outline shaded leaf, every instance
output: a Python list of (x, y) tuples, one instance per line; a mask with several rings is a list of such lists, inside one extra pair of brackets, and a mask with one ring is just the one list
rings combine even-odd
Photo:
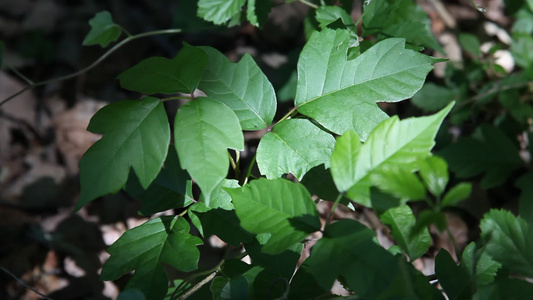
[(134, 101), (130, 100), (117, 102), (108, 105), (99, 110), (93, 117), (87, 129), (94, 133), (102, 133), (103, 137), (98, 141), (85, 153), (80, 162), (80, 170), (81, 192), (79, 201), (76, 207), (78, 209), (98, 197), (111, 193), (117, 193), (126, 183), (130, 169), (132, 166), (142, 187), (146, 189), (156, 177), (160, 171), (167, 154), (170, 140), (170, 130), (164, 106), (158, 99), (147, 97), (140, 101)]
[(146, 299), (144, 294), (138, 289), (134, 288), (123, 291), (119, 294), (117, 300), (144, 300)]
[(461, 260), (461, 265), (468, 271), (470, 278), (473, 278), (478, 286), (483, 285), (489, 284), (494, 281), (496, 274), (498, 270), (501, 266), (501, 264), (495, 261), (482, 249), (477, 249), (476, 244), (473, 242), (467, 246), (463, 252)]
[(265, 23), (268, 19), (268, 15), (273, 5), (272, 0), (247, 0), (247, 6), (246, 15), (249, 22), (254, 26), (258, 27)]
[(431, 156), (423, 160), (418, 163), (419, 169), (419, 173), (429, 191), (436, 197), (440, 197), (444, 191), (447, 185), (449, 180), (449, 176), (446, 161), (440, 157), (436, 156)]
[(529, 299), (533, 293), (533, 284), (530, 283), (524, 280), (512, 278), (504, 277), (497, 277), (497, 279), (491, 284), (487, 286), (483, 286), (478, 289), (474, 295), (472, 299), (475, 300), (518, 300)]
[(448, 252), (443, 248), (441, 248), (438, 253), (435, 259), (435, 272), (446, 294), (450, 300), (459, 299), (471, 299), (473, 291), (472, 290), (473, 286), (471, 285), (470, 276), (463, 266), (457, 266), (455, 262)]
[(244, 150), (244, 139), (238, 119), (230, 108), (214, 99), (208, 98), (200, 98), (182, 105), (179, 109), (175, 119), (175, 144), (182, 167), (187, 170), (200, 187), (205, 197), (205, 204), (209, 207), (209, 199), (212, 192), (215, 188), (227, 175), (229, 164), (227, 149)]
[(529, 225), (533, 227), (533, 172), (528, 172), (522, 176), (515, 182), (515, 186), (521, 189), (522, 193), (521, 192), (519, 203), (519, 214), (521, 218), (525, 220)]
[(162, 57), (151, 57), (144, 60), (118, 75), (119, 82), (122, 88), (146, 94), (164, 93), (171, 94), (180, 92), (181, 93), (192, 94), (197, 87), (207, 62), (207, 56), (201, 48), (193, 47), (185, 43), (184, 46), (175, 58), (169, 59)]
[(245, 54), (238, 63), (233, 63), (217, 50), (210, 47), (200, 47), (208, 56), (208, 63), (200, 81), (199, 88), (209, 96), (216, 99), (231, 108), (235, 113), (239, 119), (243, 130), (256, 130), (265, 128), (271, 124), (276, 111), (276, 98), (273, 86), (249, 54)]
[(442, 201), (442, 205), (443, 207), (456, 205), (460, 202), (468, 198), (470, 195), (472, 188), (472, 184), (470, 183), (460, 183), (450, 189), (445, 195)]
[(196, 270), (200, 254), (197, 245), (203, 244), (200, 239), (189, 234), (189, 225), (184, 218), (167, 216), (153, 219), (139, 226), (127, 231), (107, 250), (111, 256), (104, 265), (101, 274), (102, 280), (115, 280), (124, 274), (135, 270), (135, 274), (131, 278), (126, 288), (131, 287), (137, 288), (143, 292), (147, 299), (161, 299), (167, 294), (168, 281), (162, 263), (168, 264), (177, 269), (186, 272)]
[(99, 44), (103, 48), (107, 47), (109, 43), (113, 42), (117, 40), (121, 33), (121, 29), (119, 25), (115, 24), (112, 19), (111, 14), (107, 11), (103, 11), (96, 14), (93, 18), (89, 20), (89, 24), (91, 27), (90, 31), (83, 41), (83, 45), (92, 45)]
[(304, 176), (306, 172), (317, 165), (324, 164), (329, 168), (329, 160), (335, 144), (335, 140), (331, 134), (327, 133), (307, 120), (303, 119), (289, 119), (275, 125), (273, 130), (262, 137), (257, 150), (257, 163), (261, 173), (271, 179), (278, 178), (287, 173), (291, 173), (300, 180)]
[(440, 86), (430, 82), (427, 82), (411, 99), (412, 103), (417, 107), (427, 112), (434, 112), (439, 110), (443, 108), (451, 102), (457, 97), (457, 92), (452, 89), (448, 87)]
[(438, 60), (411, 50), (405, 49), (405, 42), (401, 39), (388, 39), (377, 44), (353, 60), (347, 61), (347, 53), (350, 37), (348, 31), (324, 29), (320, 32), (314, 32), (302, 51), (298, 63), (298, 75), (299, 79), (295, 101), (299, 112), (313, 118), (326, 128), (338, 134), (342, 134), (348, 130), (355, 130), (362, 140), (366, 140), (370, 132), (382, 121), (389, 117), (377, 106), (376, 102), (395, 102), (409, 98), (421, 88), (427, 74), (433, 68), (432, 64)]
[(315, 204), (307, 190), (302, 185), (283, 179), (269, 180), (260, 178), (238, 189), (224, 189), (231, 195), (237, 215), (241, 221), (241, 225), (244, 229), (257, 234), (268, 233), (272, 236), (263, 247), (263, 253), (274, 254), (282, 252), (291, 246), (305, 238), (308, 234), (320, 229), (320, 223)]

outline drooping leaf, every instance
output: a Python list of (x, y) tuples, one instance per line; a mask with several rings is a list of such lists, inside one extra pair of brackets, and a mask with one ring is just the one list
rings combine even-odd
[(469, 178), (480, 174), (485, 173), (481, 181), (481, 186), (486, 189), (500, 185), (505, 181), (510, 173), (521, 165), (522, 161), (519, 156), (519, 151), (517, 146), (499, 129), (491, 125), (483, 124), (476, 130), (473, 137), (469, 137), (459, 138), (457, 143), (453, 144), (438, 153), (445, 158), (450, 169), (460, 178)]
[(444, 207), (449, 206), (453, 206), (457, 204), (461, 201), (467, 199), (470, 195), (472, 188), (472, 187), (471, 183), (460, 183), (453, 187), (447, 192), (443, 198), (442, 202), (442, 206)]
[(431, 243), (431, 238), (429, 232), (426, 228), (415, 235), (411, 235), (411, 231), (415, 224), (416, 220), (410, 206), (405, 205), (387, 210), (380, 218), (383, 222), (391, 227), (391, 234), (394, 239), (407, 255), (412, 262), (426, 253)]
[(360, 297), (367, 299), (405, 299), (416, 295), (417, 299), (443, 299), (439, 292), (430, 286), (426, 279), (400, 256), (395, 257), (373, 241), (374, 232), (354, 220), (344, 219), (327, 226), (324, 236), (314, 247), (310, 257), (303, 263), (309, 266), (306, 271), (314, 277), (318, 285), (324, 290), (330, 290), (335, 279), (342, 275), (344, 283)]
[(302, 51), (298, 63), (298, 82), (295, 102), (299, 112), (313, 118), (326, 128), (338, 134), (342, 134), (348, 130), (355, 130), (362, 140), (366, 140), (370, 132), (382, 121), (389, 117), (377, 106), (376, 102), (395, 102), (409, 98), (421, 88), (427, 74), (438, 60), (411, 50), (405, 49), (405, 42), (401, 39), (388, 39), (377, 44), (353, 60), (347, 60), (347, 53), (350, 37), (349, 32), (345, 30), (332, 30), (327, 28), (320, 32), (314, 32)]
[(126, 183), (131, 166), (132, 167), (142, 187), (146, 189), (159, 173), (166, 157), (170, 140), (170, 130), (165, 110), (162, 103), (158, 99), (147, 97), (140, 101), (122, 101), (110, 104), (99, 110), (93, 117), (87, 129), (94, 133), (102, 133), (103, 137), (97, 142), (85, 153), (80, 162), (80, 170), (81, 192), (79, 201), (76, 207), (78, 209), (98, 197), (111, 193), (115, 193), (122, 189)]
[(231, 108), (239, 118), (243, 130), (256, 130), (265, 128), (271, 124), (276, 111), (276, 98), (273, 86), (249, 54), (244, 55), (242, 59), (237, 63), (233, 63), (221, 53), (217, 50), (210, 47), (200, 47), (208, 56), (208, 63), (200, 81), (199, 88), (209, 96), (216, 99)]
[(174, 147), (170, 146), (163, 168), (147, 189), (144, 189), (138, 180), (134, 172), (130, 170), (130, 174), (124, 190), (132, 197), (142, 201), (142, 205), (139, 211), (142, 215), (148, 215), (174, 208), (181, 207), (185, 207), (193, 203), (189, 197), (185, 197), (187, 186), (191, 184), (190, 176), (181, 167)]
[(282, 174), (291, 173), (300, 180), (304, 176), (306, 172), (317, 165), (324, 164), (329, 168), (329, 160), (335, 144), (335, 140), (331, 134), (325, 132), (313, 124), (309, 120), (301, 119), (289, 119), (275, 125), (273, 130), (262, 137), (257, 150), (257, 164), (262, 174), (271, 179), (281, 177)]
[(494, 261), (486, 252), (481, 249), (476, 249), (476, 245), (474, 241), (467, 246), (463, 252), (461, 260), (461, 265), (468, 271), (470, 278), (473, 278), (478, 286), (483, 285), (489, 284), (494, 281), (496, 274), (498, 270), (501, 266), (498, 262)]
[(92, 45), (99, 44), (103, 48), (107, 47), (109, 43), (113, 42), (117, 40), (121, 33), (121, 27), (113, 22), (111, 15), (108, 11), (103, 11), (96, 14), (89, 22), (91, 29), (90, 31), (83, 41), (83, 45)]
[(268, 233), (272, 236), (263, 247), (263, 253), (274, 254), (282, 252), (291, 246), (305, 238), (308, 234), (320, 229), (320, 224), (315, 204), (307, 190), (302, 185), (283, 179), (269, 180), (262, 178), (249, 183), (238, 189), (226, 189), (233, 199), (235, 210), (243, 228), (257, 234)]
[(186, 272), (196, 270), (200, 254), (197, 245), (203, 244), (200, 239), (189, 234), (189, 225), (185, 219), (179, 217), (169, 216), (154, 219), (127, 231), (107, 250), (111, 256), (103, 266), (101, 276), (102, 280), (114, 280), (127, 273), (136, 270), (126, 287), (133, 287), (142, 291), (147, 299), (163, 299), (167, 292), (168, 282), (162, 263), (168, 264), (177, 269)]
[(119, 82), (122, 88), (146, 94), (164, 93), (171, 94), (180, 92), (181, 93), (192, 94), (197, 87), (208, 59), (206, 54), (200, 48), (194, 47), (184, 43), (184, 47), (175, 58), (169, 59), (162, 57), (151, 57), (144, 60), (118, 75)]
[(493, 210), (486, 214), (480, 223), (481, 233), (481, 237), (485, 242), (485, 248), (488, 254), (495, 260), (507, 268), (525, 276), (533, 277), (533, 253), (531, 250), (533, 246), (533, 232), (522, 218), (514, 216), (511, 212), (503, 210)]
[(449, 180), (449, 176), (446, 161), (438, 156), (431, 156), (423, 160), (418, 163), (419, 169), (419, 173), (429, 191), (436, 197), (440, 197), (444, 191), (447, 185)]
[(227, 175), (229, 164), (227, 149), (244, 150), (244, 139), (238, 119), (230, 108), (214, 99), (208, 98), (200, 98), (189, 102), (180, 107), (175, 118), (175, 144), (182, 167), (187, 170), (200, 187), (206, 199), (205, 205), (209, 207), (209, 198), (213, 190)]
[(365, 206), (370, 206), (370, 188), (373, 184), (371, 174), (383, 172), (388, 168), (399, 168), (416, 169), (416, 163), (430, 154), (430, 151), (434, 144), (434, 139), (440, 125), (444, 118), (450, 110), (453, 104), (450, 105), (433, 116), (406, 119), (401, 121), (395, 116), (381, 123), (372, 133), (365, 144), (361, 144), (356, 133), (349, 131), (338, 138), (331, 159), (331, 171), (335, 184), (340, 192), (346, 192), (347, 197)]
[(463, 266), (457, 266), (450, 254), (442, 247), (435, 258), (435, 272), (449, 300), (458, 299), (471, 299), (473, 292), (469, 274)]
[(237, 15), (240, 16), (241, 10), (247, 0), (198, 0), (198, 16), (205, 20), (210, 21), (218, 25), (225, 23)]

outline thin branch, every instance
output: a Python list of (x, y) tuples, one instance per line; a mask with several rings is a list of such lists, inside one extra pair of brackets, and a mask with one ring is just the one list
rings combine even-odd
[(495, 84), (493, 88), (491, 88), (485, 92), (482, 93), (472, 97), (462, 102), (457, 104), (457, 107), (460, 107), (470, 103), (478, 101), (483, 98), (496, 93), (513, 89), (525, 87), (531, 84), (533, 84), (533, 81), (526, 81), (522, 82), (514, 83), (506, 85), (501, 85)]
[(28, 289), (39, 295), (45, 299), (48, 300), (54, 300), (45, 295), (33, 288), (29, 286), (28, 285), (6, 269), (0, 266), (0, 270), (1, 270), (10, 276), (18, 282), (23, 286)]
[(217, 275), (218, 271), (219, 270), (215, 270), (208, 276), (201, 281), (189, 290), (179, 298), (177, 299), (179, 300), (183, 300), (187, 298), (193, 294), (197, 291), (203, 286), (208, 283)]
[(339, 193), (333, 205), (327, 218), (326, 225), (326, 227), (329, 223), (330, 225), (331, 219), (340, 201), (344, 195), (344, 193)]
[(148, 32), (143, 33), (127, 37), (123, 40), (117, 44), (105, 53), (99, 58), (90, 65), (83, 69), (68, 75), (35, 83), (28, 85), (18, 92), (12, 95), (0, 102), (0, 106), (4, 105), (4, 104), (28, 90), (36, 87), (55, 82), (63, 81), (68, 79), (73, 78), (85, 73), (98, 65), (110, 55), (117, 50), (126, 44), (136, 39), (155, 35), (168, 34), (173, 34), (180, 33), (182, 29), (167, 29), (165, 30), (160, 30)]
[(317, 5), (310, 2), (306, 0), (300, 0), (298, 1), (314, 9), (318, 9), (318, 6)]

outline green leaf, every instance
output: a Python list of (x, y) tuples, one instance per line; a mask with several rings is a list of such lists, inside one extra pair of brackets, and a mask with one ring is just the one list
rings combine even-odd
[(406, 119), (401, 121), (395, 116), (381, 123), (372, 133), (365, 144), (361, 144), (356, 133), (349, 131), (338, 138), (331, 159), (331, 171), (335, 184), (340, 192), (346, 192), (347, 197), (365, 206), (370, 206), (370, 188), (372, 184), (372, 174), (384, 172), (388, 168), (407, 168), (415, 171), (417, 161), (422, 159), (429, 155), (434, 143), (434, 139), (440, 125), (444, 118), (450, 110), (453, 104), (452, 104), (433, 116)]
[(201, 48), (193, 47), (184, 42), (184, 47), (175, 58), (169, 59), (162, 57), (151, 57), (144, 60), (127, 70), (118, 75), (119, 82), (122, 88), (146, 94), (165, 93), (165, 94), (182, 93), (192, 94), (197, 87), (207, 62), (207, 56)]
[(415, 94), (411, 100), (414, 105), (424, 111), (429, 112), (434, 112), (439, 110), (443, 108), (451, 102), (457, 97), (456, 92), (448, 87), (440, 86), (430, 82), (428, 82)]
[(481, 44), (478, 38), (474, 35), (465, 33), (461, 33), (459, 36), (459, 41), (462, 47), (465, 51), (469, 52), (477, 57), (481, 55), (482, 55), (481, 48)]
[(340, 19), (345, 26), (350, 29), (355, 26), (355, 25), (351, 17), (346, 10), (338, 6), (320, 6), (316, 11), (316, 17), (315, 15), (316, 20), (319, 24), (320, 28), (324, 29), (330, 24), (335, 22)]
[(512, 278), (502, 277), (498, 277), (495, 282), (487, 286), (483, 286), (478, 289), (474, 295), (472, 299), (475, 300), (518, 300), (529, 299), (533, 293), (533, 284), (530, 283), (524, 280)]
[(409, 98), (421, 88), (428, 72), (433, 68), (432, 64), (438, 60), (405, 48), (405, 41), (401, 39), (388, 39), (377, 44), (353, 60), (347, 60), (347, 51), (349, 46), (350, 34), (345, 30), (331, 30), (327, 28), (320, 32), (314, 32), (302, 51), (298, 63), (298, 82), (295, 102), (299, 112), (315, 119), (324, 127), (338, 134), (342, 134), (348, 130), (355, 130), (362, 140), (366, 140), (370, 132), (382, 121), (389, 117), (377, 106), (376, 102), (395, 102)]
[(130, 174), (124, 190), (133, 198), (143, 201), (139, 212), (143, 215), (148, 215), (174, 208), (181, 207), (185, 207), (193, 203), (190, 198), (185, 197), (187, 186), (192, 184), (189, 175), (181, 167), (174, 147), (170, 146), (163, 168), (155, 179), (146, 190), (143, 188), (134, 172), (130, 170)]
[(383, 191), (401, 199), (403, 202), (413, 200), (421, 200), (425, 198), (426, 194), (426, 189), (417, 176), (410, 170), (406, 168), (402, 168), (391, 166), (387, 166), (374, 172), (370, 176), (372, 184)]
[(107, 47), (109, 43), (113, 42), (117, 40), (121, 33), (121, 27), (113, 22), (111, 15), (108, 11), (103, 11), (98, 13), (89, 21), (89, 25), (91, 26), (91, 30), (85, 38), (83, 42), (84, 46), (99, 44), (103, 48)]
[(407, 255), (412, 262), (426, 253), (431, 243), (431, 238), (429, 232), (426, 228), (415, 235), (411, 235), (411, 231), (415, 224), (416, 220), (410, 207), (405, 205), (387, 210), (380, 218), (383, 222), (391, 227), (391, 234), (394, 239)]
[(450, 300), (459, 299), (471, 299), (473, 292), (469, 274), (468, 273), (463, 266), (457, 266), (455, 262), (448, 252), (443, 247), (438, 253), (435, 259), (435, 272), (446, 294)]
[(240, 16), (241, 10), (245, 3), (245, 0), (198, 0), (198, 16), (208, 21), (210, 21), (218, 25), (226, 22), (231, 19), (237, 15)]
[(223, 300), (227, 299), (236, 300), (245, 300), (249, 299), (248, 288), (248, 283), (245, 277), (241, 275), (229, 279), (224, 277), (216, 277), (212, 282), (210, 286), (210, 291), (212, 292), (214, 300)]
[(276, 98), (273, 86), (249, 54), (245, 54), (241, 60), (237, 63), (232, 63), (221, 53), (217, 50), (210, 47), (200, 47), (208, 56), (208, 63), (202, 77), (199, 88), (209, 96), (216, 99), (231, 108), (239, 118), (243, 130), (256, 130), (265, 128), (271, 124), (276, 111)]
[(244, 139), (238, 119), (230, 108), (214, 99), (208, 98), (199, 98), (185, 104), (179, 108), (175, 120), (175, 144), (182, 167), (188, 171), (192, 178), (200, 187), (206, 199), (205, 205), (209, 207), (209, 198), (213, 190), (227, 175), (229, 164), (227, 149), (244, 150)]
[(130, 100), (117, 102), (108, 105), (99, 110), (93, 117), (88, 127), (89, 132), (104, 134), (102, 138), (98, 141), (85, 153), (80, 162), (80, 170), (81, 192), (79, 201), (76, 207), (78, 209), (94, 199), (107, 194), (118, 192), (126, 183), (130, 169), (132, 166), (142, 187), (146, 189), (156, 177), (160, 171), (167, 154), (170, 140), (170, 130), (164, 106), (158, 99), (147, 97), (140, 101), (134, 101)]
[(470, 278), (474, 278), (477, 286), (490, 284), (494, 279), (498, 270), (502, 265), (495, 261), (482, 249), (478, 249), (474, 241), (467, 246), (463, 252), (461, 260), (461, 265), (468, 271)]
[(511, 212), (503, 210), (492, 210), (486, 214), (480, 223), (481, 233), (481, 237), (485, 242), (485, 248), (487, 252), (492, 258), (500, 263), (505, 267), (511, 270), (528, 277), (533, 277), (533, 253), (531, 250), (533, 246), (533, 233), (523, 219), (519, 217), (515, 217)]
[(143, 292), (147, 299), (162, 299), (167, 293), (168, 282), (162, 262), (184, 272), (188, 272), (197, 269), (200, 253), (196, 246), (203, 243), (199, 238), (189, 235), (189, 225), (184, 218), (167, 216), (153, 219), (139, 226), (127, 231), (107, 250), (111, 256), (104, 265), (101, 274), (102, 280), (114, 280), (127, 273), (136, 270), (126, 288), (132, 287), (137, 288)]
[(129, 289), (124, 291), (120, 293), (117, 299), (118, 300), (144, 300), (146, 299), (145, 296), (139, 289), (133, 288), (134, 289)]
[(268, 15), (273, 5), (272, 0), (247, 0), (247, 8), (246, 15), (249, 22), (254, 26), (258, 27), (265, 23), (268, 19)]
[(457, 205), (460, 201), (462, 201), (466, 199), (470, 196), (472, 188), (472, 187), (471, 183), (460, 183), (450, 189), (445, 195), (442, 201), (442, 206), (444, 207), (449, 206), (453, 206)]
[(486, 189), (500, 185), (506, 180), (511, 172), (522, 165), (522, 161), (519, 156), (519, 149), (501, 130), (496, 127), (486, 124), (482, 124), (476, 131), (473, 137), (467, 137), (459, 138), (457, 142), (437, 153), (446, 159), (449, 167), (459, 178), (469, 178), (480, 174), (485, 173), (481, 181), (481, 187)]
[(436, 197), (440, 197), (444, 191), (447, 185), (449, 180), (449, 176), (446, 161), (440, 157), (436, 156), (431, 156), (423, 160), (418, 163), (419, 167), (419, 173), (425, 184), (430, 192)]
[(330, 290), (335, 279), (342, 276), (344, 283), (360, 297), (366, 299), (442, 299), (438, 292), (432, 288), (422, 274), (417, 271), (400, 256), (395, 257), (373, 241), (374, 232), (354, 220), (344, 219), (327, 226), (323, 238), (318, 241), (314, 247), (310, 257), (303, 263), (309, 266), (306, 272), (311, 274), (323, 290)]
[(327, 169), (329, 166), (329, 160), (335, 144), (335, 140), (331, 134), (325, 132), (308, 120), (302, 119), (290, 119), (277, 124), (272, 131), (267, 133), (262, 137), (257, 150), (257, 164), (262, 174), (271, 179), (281, 177), (282, 174), (291, 173), (300, 180), (310, 169), (321, 164), (325, 164)]
[[(339, 194), (336, 187), (331, 174), (330, 169), (326, 169), (323, 164), (318, 166), (314, 167), (307, 172), (301, 182), (308, 190), (312, 194), (317, 196), (323, 200), (334, 202)], [(343, 197), (340, 203), (348, 205), (349, 200)]]
[(515, 186), (521, 189), (521, 193), (519, 201), (519, 213), (520, 217), (528, 222), (529, 226), (533, 227), (533, 185), (531, 184), (533, 181), (533, 172), (530, 171), (522, 176), (515, 182)]
[(274, 254), (282, 252), (291, 246), (305, 238), (309, 234), (320, 229), (320, 223), (315, 204), (307, 190), (302, 185), (283, 179), (269, 180), (260, 178), (238, 189), (225, 189), (232, 197), (237, 215), (241, 221), (241, 225), (244, 229), (257, 234), (268, 233), (272, 236), (263, 247), (263, 253)]
[(411, 231), (411, 235), (416, 235), (429, 226), (434, 224), (439, 231), (444, 231), (447, 227), (447, 220), (445, 214), (441, 211), (428, 210), (424, 210), (418, 214), (416, 222)]
[(527, 34), (515, 34), (515, 35), (511, 43), (510, 51), (517, 65), (527, 69), (533, 65), (533, 53), (529, 50), (533, 48), (533, 37)]

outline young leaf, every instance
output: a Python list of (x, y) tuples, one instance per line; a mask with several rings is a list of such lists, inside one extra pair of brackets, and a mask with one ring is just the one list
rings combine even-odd
[(208, 63), (202, 77), (199, 88), (209, 96), (216, 99), (231, 108), (239, 118), (243, 130), (256, 130), (265, 128), (271, 124), (276, 111), (276, 98), (273, 86), (249, 54), (244, 55), (242, 59), (237, 63), (233, 63), (217, 50), (210, 47), (200, 47), (208, 56)]
[(457, 204), (461, 201), (467, 199), (470, 195), (472, 188), (472, 187), (471, 183), (460, 183), (455, 186), (448, 191), (445, 195), (442, 201), (442, 206), (444, 207), (449, 206), (453, 206)]
[(185, 43), (184, 46), (175, 58), (169, 59), (162, 57), (151, 57), (144, 60), (127, 70), (118, 75), (119, 82), (122, 88), (146, 94), (164, 93), (171, 94), (180, 92), (183, 93), (192, 94), (197, 87), (207, 62), (207, 56), (201, 48), (193, 47)]
[(419, 169), (419, 173), (424, 182), (428, 189), (434, 196), (439, 197), (441, 196), (447, 185), (449, 180), (449, 176), (446, 161), (438, 156), (431, 156), (423, 160), (418, 163)]
[(356, 133), (349, 131), (338, 138), (331, 159), (331, 171), (335, 184), (340, 192), (346, 192), (347, 197), (365, 206), (370, 206), (370, 187), (373, 183), (371, 174), (383, 172), (387, 168), (406, 168), (414, 170), (417, 161), (429, 155), (434, 143), (434, 139), (440, 125), (444, 118), (450, 110), (453, 104), (452, 104), (433, 116), (406, 119), (401, 121), (395, 116), (381, 123), (372, 133), (365, 144), (361, 144)]
[(76, 207), (78, 209), (98, 197), (111, 193), (117, 193), (126, 183), (130, 169), (132, 166), (142, 187), (146, 189), (159, 173), (166, 157), (170, 140), (170, 130), (165, 110), (162, 103), (158, 99), (147, 97), (140, 101), (122, 101), (110, 104), (99, 110), (93, 117), (88, 127), (89, 132), (104, 134), (102, 138), (98, 141), (85, 153), (80, 162), (80, 170), (81, 192), (79, 201)]
[(209, 199), (212, 192), (215, 188), (227, 175), (229, 164), (227, 149), (244, 150), (244, 139), (238, 119), (230, 108), (214, 99), (208, 98), (200, 98), (189, 102), (180, 107), (175, 118), (175, 144), (182, 167), (187, 170), (200, 187), (204, 195), (206, 206), (210, 206)]
[(241, 10), (244, 5), (246, 0), (198, 0), (198, 16), (208, 21), (210, 21), (218, 25), (226, 22), (231, 19), (237, 15), (240, 16)]
[(391, 234), (394, 239), (407, 255), (411, 262), (425, 254), (429, 247), (431, 242), (431, 238), (429, 232), (426, 228), (415, 235), (411, 235), (411, 231), (415, 224), (416, 220), (410, 207), (406, 205), (405, 205), (387, 210), (380, 218), (383, 222), (391, 227)]
[(268, 233), (272, 236), (263, 247), (263, 253), (274, 254), (282, 252), (291, 246), (305, 238), (308, 234), (320, 229), (320, 223), (315, 204), (307, 190), (302, 185), (283, 179), (269, 180), (262, 178), (237, 189), (225, 189), (232, 197), (237, 215), (241, 221), (241, 225), (244, 229), (257, 234)]
[(470, 137), (461, 138), (455, 143), (441, 151), (438, 154), (446, 159), (449, 167), (459, 178), (467, 178), (475, 176), (482, 173), (486, 173), (481, 180), (481, 186), (486, 189), (501, 185), (507, 178), (511, 172), (521, 166), (522, 161), (519, 155), (519, 149), (499, 128), (490, 125), (484, 124), (478, 128), (474, 134), (474, 138)]
[(326, 128), (338, 134), (342, 134), (348, 130), (355, 130), (362, 140), (366, 140), (370, 132), (382, 121), (389, 117), (377, 106), (376, 102), (395, 102), (409, 98), (422, 87), (427, 73), (433, 68), (432, 64), (439, 60), (405, 48), (405, 41), (401, 39), (388, 39), (377, 44), (353, 60), (347, 60), (347, 51), (349, 46), (350, 34), (345, 30), (332, 30), (327, 28), (322, 31), (313, 33), (300, 55), (298, 63), (298, 75), (299, 79), (295, 101), (299, 112), (315, 119)]
[(121, 29), (119, 25), (115, 24), (112, 19), (111, 14), (107, 11), (103, 11), (98, 13), (89, 21), (89, 25), (91, 26), (91, 30), (85, 38), (83, 42), (84, 46), (99, 44), (103, 48), (107, 47), (109, 43), (113, 42), (117, 40), (121, 33)]
[(335, 140), (331, 134), (325, 132), (313, 124), (309, 120), (301, 119), (290, 119), (277, 124), (272, 131), (267, 133), (262, 137), (257, 150), (257, 163), (261, 173), (271, 179), (278, 178), (287, 173), (291, 173), (301, 180), (305, 173), (317, 165), (324, 164), (329, 168), (329, 160), (335, 144)]
[(480, 250), (476, 251), (476, 245), (474, 241), (467, 246), (463, 252), (461, 260), (461, 265), (468, 271), (470, 278), (474, 278), (476, 283), (478, 286), (490, 284), (494, 279), (498, 270), (501, 266), (501, 264), (495, 261), (484, 251)]
[(481, 233), (481, 237), (486, 243), (485, 249), (490, 256), (495, 260), (499, 262), (505, 267), (511, 270), (528, 277), (533, 277), (533, 252), (531, 250), (533, 246), (533, 232), (522, 218), (514, 216), (511, 212), (503, 210), (493, 210), (486, 214), (480, 223)]
[(185, 219), (178, 217), (167, 216), (153, 219), (139, 226), (127, 231), (107, 250), (111, 256), (103, 266), (101, 276), (102, 280), (115, 280), (124, 274), (135, 270), (135, 273), (125, 288), (138, 288), (144, 293), (147, 299), (163, 299), (167, 292), (168, 282), (162, 263), (168, 264), (175, 268), (184, 272), (196, 270), (200, 254), (196, 246), (202, 244), (202, 240), (189, 234), (189, 225)]
[(435, 259), (435, 272), (449, 300), (458, 299), (471, 299), (473, 292), (470, 277), (468, 273), (463, 266), (457, 266), (454, 260), (446, 250), (442, 248), (438, 253)]

